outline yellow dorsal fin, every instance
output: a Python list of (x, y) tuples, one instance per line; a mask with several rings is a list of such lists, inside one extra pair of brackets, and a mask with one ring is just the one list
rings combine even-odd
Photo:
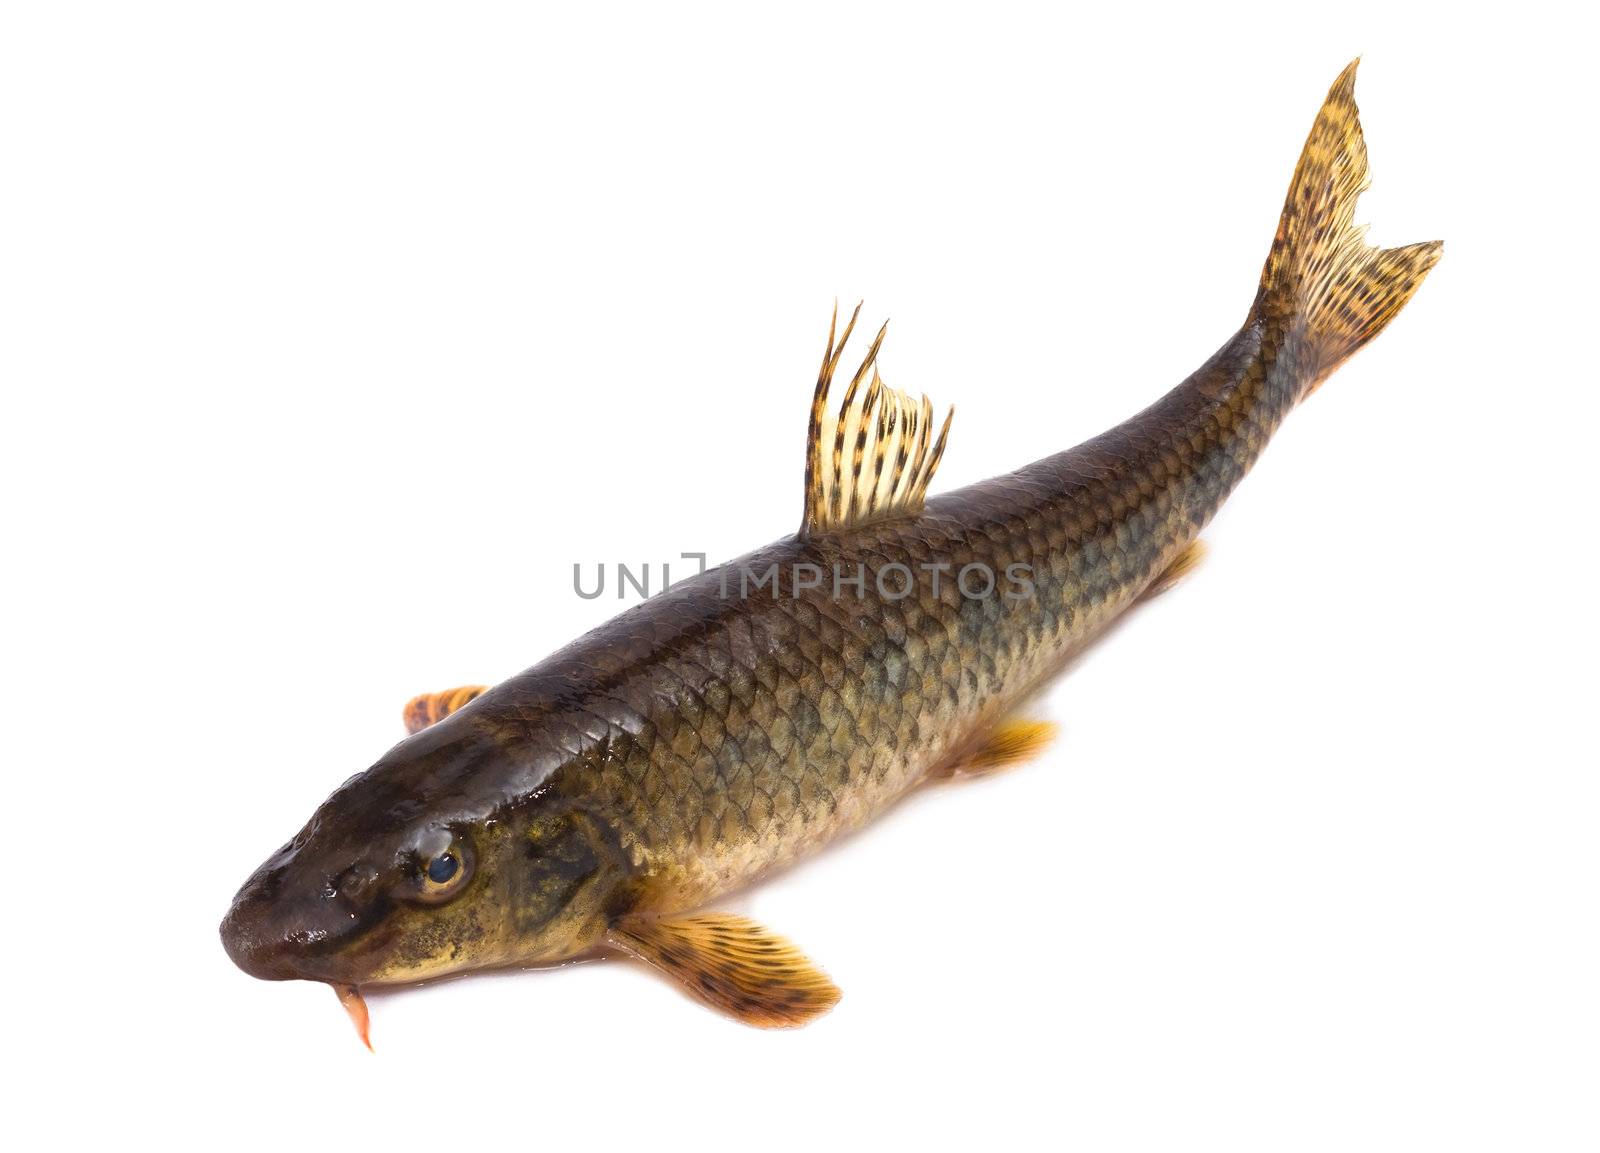
[(888, 323), (879, 332), (850, 381), (836, 413), (830, 409), (830, 390), (838, 365), (862, 308), (859, 303), (835, 345), (837, 305), (833, 316), (811, 410), (807, 441), (805, 509), (801, 535), (919, 511), (944, 450), (953, 414), (951, 407), (935, 440), (933, 436), (933, 406), (925, 395), (919, 399), (884, 385), (875, 365)]

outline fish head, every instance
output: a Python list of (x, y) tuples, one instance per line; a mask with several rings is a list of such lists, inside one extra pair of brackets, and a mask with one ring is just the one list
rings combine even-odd
[[(220, 927), (224, 947), (236, 964), (250, 975), (269, 980), (306, 979), (341, 985), (393, 984), (497, 965), (548, 963), (576, 956), (597, 944), (607, 928), (610, 903), (624, 872), (612, 835), (590, 814), (566, 804), (549, 789), (509, 787), (477, 753), (448, 748), (444, 756), (420, 756), (414, 747), (351, 779), (323, 804), (296, 837), (267, 859), (242, 885)], [(477, 773), (453, 772), (452, 761), (476, 764)], [(466, 787), (491, 777), (497, 782), (492, 790)]]
[(473, 830), (426, 822), (352, 845), (337, 833), (337, 827), (320, 814), (292, 841), (266, 860), (240, 888), (220, 928), (225, 948), (240, 969), (265, 980), (304, 979), (353, 984), (381, 981), (387, 973), (403, 980), (402, 967), (419, 978), (470, 965), (471, 960), (494, 947), (472, 912), (495, 888), (492, 870), (481, 870)]

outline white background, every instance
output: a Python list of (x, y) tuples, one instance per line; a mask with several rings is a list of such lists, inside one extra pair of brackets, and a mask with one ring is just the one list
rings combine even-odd
[[(177, 1147), (854, 1148), (868, 1142), (1089, 1149), (1592, 1149), (1600, 1142), (1600, 791), (1594, 747), (1594, 108), (1587, 35), (1538, 3), (1490, 21), (1453, 4), (1098, 8), (562, 5), (8, 5), (0, 32), (0, 338), (3, 436), (6, 1136), (118, 1138), (140, 1130)], [(953, 488), (1071, 445), (1139, 409), (1199, 364), (1243, 319), (1297, 153), (1328, 83), (1355, 53), (1375, 183), (1360, 211), (1382, 244), (1444, 237), (1445, 258), (1403, 316), (1296, 414), (1211, 530), (1207, 566), (1079, 661), (1044, 704), (1063, 730), (1049, 756), (1002, 777), (919, 794), (860, 837), (730, 903), (798, 941), (846, 991), (835, 1013), (802, 1032), (761, 1033), (724, 1021), (627, 962), (477, 977), (372, 998), (374, 1057), (321, 986), (254, 982), (229, 964), (215, 930), (236, 886), (333, 788), (399, 738), (399, 706), (414, 692), (506, 677), (618, 610), (572, 595), (571, 564), (732, 556), (794, 529), (809, 392), (834, 296), (892, 318), (884, 375), (959, 409), (937, 489)]]

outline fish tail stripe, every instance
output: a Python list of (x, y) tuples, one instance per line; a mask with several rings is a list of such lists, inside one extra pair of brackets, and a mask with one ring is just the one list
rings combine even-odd
[(1365, 227), (1353, 224), (1356, 201), (1368, 185), (1367, 152), (1353, 92), (1358, 61), (1352, 61), (1334, 83), (1318, 114), (1299, 161), (1262, 277), (1254, 314), (1302, 335), (1306, 359), (1303, 368), (1307, 395), (1352, 354), (1376, 336), (1404, 306), (1441, 255), (1441, 240), (1385, 250), (1365, 243)]

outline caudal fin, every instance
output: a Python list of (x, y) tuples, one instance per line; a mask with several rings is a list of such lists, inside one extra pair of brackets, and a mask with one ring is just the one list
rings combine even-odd
[(1364, 242), (1366, 227), (1352, 223), (1356, 200), (1369, 183), (1366, 150), (1353, 90), (1358, 61), (1352, 61), (1336, 80), (1320, 110), (1299, 161), (1261, 281), (1255, 307), (1257, 315), (1282, 325), (1298, 342), (1308, 395), (1348, 357), (1376, 336), (1404, 306), (1441, 255), (1441, 240), (1388, 249), (1376, 248)]

